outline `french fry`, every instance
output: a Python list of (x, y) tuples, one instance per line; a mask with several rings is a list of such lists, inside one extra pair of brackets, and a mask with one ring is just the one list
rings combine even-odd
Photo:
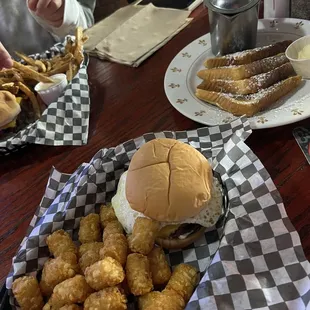
[(0, 73), (0, 77), (8, 77), (14, 74), (14, 70), (12, 69), (3, 69), (5, 70), (1, 70)]
[(9, 91), (10, 92), (15, 95), (17, 95), (19, 91), (19, 87), (12, 82), (8, 83), (4, 83), (0, 85), (0, 89), (3, 90)]
[(74, 53), (75, 53), (80, 50), (82, 49), (82, 43), (83, 33), (83, 29), (81, 27), (77, 27), (76, 29), (75, 36), (75, 48)]
[(72, 64), (72, 77), (74, 78), (76, 75), (79, 69), (79, 68), (76, 64)]
[(29, 76), (30, 78), (39, 82), (48, 83), (53, 83), (54, 81), (48, 77), (40, 73), (33, 70), (28, 67), (17, 62), (13, 60), (13, 67), (16, 69)]
[(66, 64), (70, 64), (68, 63), (71, 62), (71, 59), (67, 58), (65, 59), (63, 59), (58, 62), (58, 63), (53, 66), (51, 71), (58, 70), (60, 68), (64, 68), (62, 67)]
[(22, 53), (15, 51), (15, 53), (19, 58), (23, 60), (28, 64), (32, 66), (35, 66), (35, 60), (29, 57)]
[(78, 63), (79, 67), (81, 65), (84, 59), (84, 56), (82, 51), (80, 51), (76, 53), (75, 58)]
[(40, 107), (36, 97), (34, 93), (24, 84), (22, 82), (18, 82), (18, 85), (21, 91), (25, 93), (29, 98), (32, 104), (36, 116), (38, 119), (41, 115)]
[(57, 63), (62, 57), (62, 55), (57, 55), (55, 56), (51, 59), (50, 60), (53, 67), (53, 64)]
[(72, 67), (72, 63), (70, 60), (68, 69), (66, 73), (67, 79), (69, 81), (71, 81), (73, 77)]
[(48, 60), (45, 61), (46, 67), (46, 72), (48, 72), (52, 69), (52, 65), (50, 61)]
[[(22, 53), (18, 52), (15, 51), (15, 54), (20, 58), (26, 62), (28, 64), (33, 67), (37, 67), (41, 72), (46, 72), (46, 68), (45, 64), (41, 61), (39, 60), (35, 60), (30, 57), (29, 57)], [(39, 70), (34, 70), (37, 71)]]
[(38, 68), (39, 66), (39, 68), (43, 73), (46, 72), (46, 67), (44, 63), (40, 60), (36, 60), (35, 63)]
[(84, 35), (82, 39), (82, 44), (86, 44), (84, 43), (90, 38), (86, 35)]
[(50, 76), (60, 73), (66, 72), (69, 68), (69, 63), (71, 62), (67, 62), (65, 63), (64, 63), (59, 67), (54, 68), (50, 71), (45, 73), (49, 76)]
[(63, 62), (67, 62), (73, 59), (74, 55), (71, 53), (69, 53), (65, 55), (61, 60)]
[(8, 78), (9, 77), (0, 77), (0, 85), (8, 83), (12, 83), (13, 81), (12, 82), (12, 77)]
[(83, 30), (81, 27), (77, 27), (76, 29), (75, 40), (75, 44), (74, 57), (77, 61), (79, 65), (83, 62), (84, 58), (83, 51), (82, 45), (83, 47)]
[(19, 71), (15, 70), (13, 74), (13, 80), (19, 82), (24, 82), (24, 79), (22, 75)]
[(27, 66), (33, 70), (38, 72), (39, 70), (40, 69), (36, 66), (33, 66), (29, 65)]

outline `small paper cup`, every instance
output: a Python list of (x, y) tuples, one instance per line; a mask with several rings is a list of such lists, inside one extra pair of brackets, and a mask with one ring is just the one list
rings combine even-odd
[(301, 38), (291, 43), (286, 50), (285, 54), (287, 58), (288, 58), (296, 73), (306, 79), (310, 79), (310, 56), (309, 54), (309, 59), (298, 59), (298, 54), (305, 46), (310, 45), (310, 35)]
[(57, 101), (57, 100), (63, 93), (68, 83), (67, 78), (65, 74), (57, 74), (49, 77), (57, 82), (51, 84), (47, 83), (43, 83), (41, 82), (36, 85), (34, 89), (38, 94), (42, 100), (47, 106), (53, 102)]

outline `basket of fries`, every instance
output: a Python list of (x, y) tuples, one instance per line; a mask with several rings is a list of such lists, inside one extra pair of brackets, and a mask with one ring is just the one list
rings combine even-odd
[[(44, 53), (28, 56), (16, 51), (16, 55), (21, 61), (13, 61), (12, 69), (4, 69), (0, 71), (0, 91), (6, 91), (15, 96), (16, 102), (19, 106), (15, 118), (0, 128), (0, 155), (8, 155), (31, 143), (51, 145), (81, 145), (87, 143), (89, 112), (89, 104), (88, 81), (86, 72), (87, 64), (87, 57), (83, 52), (83, 44), (87, 39), (81, 28), (77, 28), (74, 36), (68, 36), (64, 43), (57, 44)], [(39, 83), (47, 87), (56, 83), (52, 77), (60, 74), (64, 75), (66, 80), (65, 86), (52, 103), (46, 104), (35, 89)], [(70, 129), (66, 124), (72, 124)]]

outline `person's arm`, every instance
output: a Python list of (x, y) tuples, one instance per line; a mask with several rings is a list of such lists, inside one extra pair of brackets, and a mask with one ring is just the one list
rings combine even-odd
[(94, 23), (93, 12), (96, 4), (96, 0), (28, 0), (28, 6), (31, 13), (38, 23), (50, 32), (55, 35), (62, 38), (69, 34), (74, 34), (76, 27), (80, 26), (84, 29), (91, 27)]

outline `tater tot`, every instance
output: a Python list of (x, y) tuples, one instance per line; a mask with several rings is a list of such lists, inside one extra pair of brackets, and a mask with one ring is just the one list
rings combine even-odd
[(103, 243), (107, 237), (112, 234), (123, 234), (123, 228), (119, 221), (118, 220), (115, 220), (108, 222), (105, 227), (103, 231)]
[(162, 248), (158, 247), (154, 247), (150, 253), (149, 252), (148, 257), (150, 264), (150, 268), (152, 276), (153, 284), (154, 285), (161, 285), (166, 284), (169, 280), (171, 276), (171, 272), (170, 267), (167, 260), (164, 252)]
[(86, 268), (92, 265), (97, 262), (101, 259), (100, 256), (99, 252), (95, 250), (93, 251), (89, 250), (91, 251), (88, 251), (84, 254), (83, 255), (79, 260), (79, 265), (84, 275), (85, 273)]
[(31, 276), (25, 276), (17, 279), (13, 282), (12, 286), (12, 290), (15, 297), (19, 305), (22, 310), (41, 310), (43, 307), (43, 298), (39, 286), (37, 279)]
[(60, 308), (59, 310), (82, 310), (82, 307), (78, 306), (80, 305), (73, 304), (71, 305), (66, 305)]
[(83, 307), (76, 304), (71, 304), (65, 305), (60, 308), (57, 305), (56, 307), (51, 305), (52, 304), (47, 303), (47, 305), (46, 303), (42, 310), (83, 310)]
[(185, 303), (183, 299), (176, 292), (172, 290), (165, 290), (161, 292), (154, 291), (139, 297), (139, 310), (158, 310), (156, 309), (165, 310), (183, 310), (185, 307)]
[(103, 247), (103, 242), (91, 242), (89, 243), (85, 243), (80, 246), (78, 252), (79, 250), (79, 257), (80, 257), (84, 256), (82, 255), (89, 251), (94, 251), (99, 253), (100, 249)]
[(50, 296), (52, 293), (55, 286), (63, 281), (72, 277), (80, 270), (77, 264), (77, 259), (75, 253), (68, 252), (63, 254), (54, 259), (51, 259), (46, 262), (43, 267), (42, 275), (40, 283), (40, 287), (41, 291), (44, 296)]
[(167, 290), (173, 290), (177, 293), (183, 298), (186, 303), (188, 302), (194, 290), (194, 289), (198, 282), (198, 273), (197, 269), (189, 265), (185, 264), (181, 264), (177, 266), (173, 272), (171, 277), (166, 287)]
[(53, 307), (58, 308), (68, 304), (83, 303), (85, 300), (93, 291), (87, 283), (84, 277), (80, 275), (77, 275), (74, 277), (66, 280), (55, 286), (53, 293), (48, 303)]
[(97, 242), (101, 241), (101, 235), (100, 218), (98, 214), (96, 214), (92, 213), (81, 219), (80, 223), (79, 232), (79, 241), (82, 243)]
[(100, 257), (102, 258), (107, 257), (111, 257), (118, 261), (122, 266), (124, 266), (126, 262), (128, 251), (128, 245), (126, 237), (122, 234), (111, 234), (106, 238), (104, 242), (104, 246), (100, 251)]
[(127, 300), (125, 295), (116, 287), (111, 287), (104, 289), (94, 293), (89, 296), (85, 301), (84, 306), (84, 310), (126, 310), (127, 308)]
[(75, 244), (73, 242), (69, 234), (63, 230), (58, 230), (53, 233), (47, 237), (46, 242), (48, 247), (51, 254), (56, 257), (66, 252), (71, 252), (75, 254), (77, 254), (77, 248)]
[(101, 205), (100, 210), (100, 221), (102, 228), (106, 227), (107, 223), (117, 219), (113, 208), (109, 206), (103, 205)]
[(161, 293), (158, 291), (153, 291), (141, 296), (140, 296), (138, 300), (139, 310), (144, 310), (148, 308), (154, 304), (157, 302), (155, 301), (161, 298)]
[(86, 268), (85, 273), (86, 280), (89, 285), (94, 289), (98, 291), (104, 288), (117, 285), (121, 283), (125, 279), (125, 274), (123, 269), (120, 263), (114, 259), (110, 257), (105, 257), (105, 258)]
[(85, 273), (85, 269), (100, 260), (100, 256), (99, 252), (100, 250), (103, 246), (103, 242), (94, 242), (90, 243), (86, 243), (81, 245), (79, 249), (79, 256), (80, 254), (79, 264), (83, 274)]
[(141, 254), (135, 253), (131, 253), (133, 254), (128, 255), (126, 265), (126, 274), (128, 286), (130, 291), (133, 295), (138, 296), (143, 295), (151, 291), (153, 288), (152, 280), (150, 270), (149, 262), (147, 257)]
[(160, 226), (159, 222), (146, 218), (140, 217), (136, 219), (134, 226), (132, 234), (128, 238), (129, 249), (133, 252), (142, 253), (140, 254), (147, 255), (151, 251), (154, 246), (156, 236), (159, 230)]

